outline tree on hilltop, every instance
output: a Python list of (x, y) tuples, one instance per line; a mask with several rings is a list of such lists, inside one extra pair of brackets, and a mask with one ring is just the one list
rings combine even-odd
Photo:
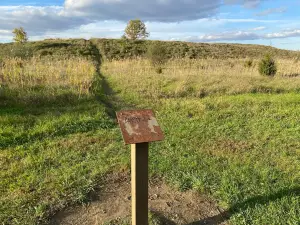
[(145, 39), (146, 38), (150, 35), (149, 34), (146, 29), (146, 26), (144, 22), (138, 19), (134, 20), (131, 20), (129, 21), (125, 30), (125, 37), (131, 40)]
[(28, 41), (28, 37), (26, 32), (25, 31), (23, 27), (19, 27), (21, 28), (16, 28), (11, 32), (15, 35), (14, 36), (13, 40), (17, 43), (24, 43)]

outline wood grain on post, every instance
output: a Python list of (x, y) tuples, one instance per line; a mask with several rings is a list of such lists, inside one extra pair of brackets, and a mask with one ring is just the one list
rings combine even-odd
[(131, 176), (132, 198), (132, 225), (148, 225), (148, 147), (149, 147), (148, 143), (139, 143), (137, 144), (131, 144)]

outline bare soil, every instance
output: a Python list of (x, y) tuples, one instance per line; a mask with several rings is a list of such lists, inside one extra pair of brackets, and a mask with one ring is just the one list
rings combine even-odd
[[(154, 179), (149, 182), (149, 209), (164, 220), (165, 224), (208, 225), (226, 224), (227, 213), (218, 207), (215, 202), (207, 197), (193, 191), (181, 192), (170, 187), (160, 180), (158, 179)], [(99, 191), (95, 192), (92, 197), (93, 201), (86, 205), (74, 206), (58, 213), (51, 219), (51, 225), (99, 225), (114, 219), (125, 218), (130, 216), (131, 210), (131, 198), (130, 194), (131, 190), (130, 183), (130, 176), (127, 174), (109, 176), (106, 181), (107, 186), (99, 188)]]

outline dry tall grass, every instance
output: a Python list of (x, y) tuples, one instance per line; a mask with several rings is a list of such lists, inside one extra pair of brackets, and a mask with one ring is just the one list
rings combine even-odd
[(207, 95), (221, 94), (264, 93), (278, 93), (285, 92), (300, 91), (300, 62), (293, 60), (277, 60), (278, 66), (278, 73), (274, 78), (266, 77), (260, 75), (257, 68), (258, 61), (253, 61), (253, 65), (249, 67), (245, 66), (245, 60), (240, 60), (230, 59), (226, 60), (216, 59), (181, 59), (169, 61), (165, 66), (163, 70), (163, 74), (157, 74), (153, 68), (147, 60), (139, 59), (134, 60), (124, 60), (108, 62), (104, 63), (102, 71), (109, 76), (117, 83), (120, 82), (119, 88), (127, 92), (134, 89), (138, 93), (154, 98), (161, 97), (183, 97), (187, 96), (194, 97), (203, 97)]
[(92, 83), (95, 71), (95, 68), (92, 62), (81, 58), (71, 58), (63, 60), (59, 60), (54, 58), (46, 58), (42, 59), (38, 58), (32, 58), (28, 60), (24, 60), (17, 58), (8, 58), (3, 60), (2, 65), (0, 65), (0, 87), (21, 92), (26, 89), (27, 91), (36, 89), (37, 87), (46, 88), (48, 94), (51, 94), (51, 89), (67, 89), (80, 96), (82, 95), (89, 94), (89, 89)]

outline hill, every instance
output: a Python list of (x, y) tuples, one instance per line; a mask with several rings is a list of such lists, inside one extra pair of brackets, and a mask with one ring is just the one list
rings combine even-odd
[[(282, 50), (266, 46), (227, 44), (200, 44), (180, 42), (163, 42), (170, 60), (163, 65), (159, 74), (145, 55), (147, 49), (154, 41), (134, 41), (107, 39), (71, 39), (67, 40), (46, 40), (19, 45), (11, 44), (0, 44), (0, 213), (0, 221), (6, 225), (48, 225), (55, 214), (63, 209), (67, 212), (83, 203), (88, 218), (97, 217), (97, 224), (115, 224), (121, 221), (114, 217), (103, 219), (98, 212), (109, 215), (109, 210), (97, 208), (97, 213), (89, 208), (95, 199), (106, 200), (105, 193), (115, 196), (110, 190), (119, 191), (108, 178), (114, 178), (118, 186), (123, 188), (122, 182), (130, 181), (130, 152), (124, 143), (115, 118), (115, 110), (152, 108), (165, 135), (165, 141), (150, 144), (149, 163), (150, 184), (160, 179), (172, 190), (167, 195), (167, 203), (162, 203), (161, 188), (154, 187), (160, 206), (169, 209), (152, 208), (168, 220), (187, 218), (186, 224), (214, 224), (218, 220), (237, 225), (283, 224), (300, 225), (300, 141), (299, 115), (300, 111), (300, 59), (297, 52)], [(277, 72), (274, 77), (262, 76), (258, 71), (260, 56), (269, 52), (276, 58)], [(189, 197), (187, 204), (180, 200), (170, 201), (175, 191), (182, 193), (190, 191), (200, 194), (201, 204)], [(126, 219), (130, 212), (116, 210), (112, 206), (111, 210), (118, 211), (118, 217)], [(127, 205), (129, 201), (129, 188), (120, 195)], [(80, 217), (78, 223), (65, 217), (65, 221), (70, 221), (74, 224), (92, 224)], [(106, 198), (110, 207), (115, 199)], [(206, 210), (199, 209), (193, 205), (204, 205)], [(8, 56), (18, 56), (22, 58), (12, 58)]]
[[(99, 49), (103, 57), (108, 60), (132, 58), (139, 57), (143, 57), (147, 51), (149, 45), (158, 41), (145, 40), (143, 41), (135, 41), (120, 39), (93, 39), (89, 40), (79, 39), (46, 39), (46, 40), (34, 42), (29, 42), (24, 45), (17, 45), (12, 43), (4, 44), (0, 44), (0, 58), (7, 56), (17, 56), (21, 57), (34, 55), (41, 56), (49, 55), (63, 57), (74, 56), (96, 57), (98, 52), (95, 46)], [(270, 46), (256, 45), (230, 44), (216, 43), (212, 44), (208, 43), (194, 43), (174, 41), (162, 41), (163, 45), (165, 45), (167, 52), (168, 58), (188, 58), (192, 59), (205, 58), (254, 58), (262, 57), (264, 54), (269, 53), (278, 58), (299, 58), (299, 52), (279, 49)]]

